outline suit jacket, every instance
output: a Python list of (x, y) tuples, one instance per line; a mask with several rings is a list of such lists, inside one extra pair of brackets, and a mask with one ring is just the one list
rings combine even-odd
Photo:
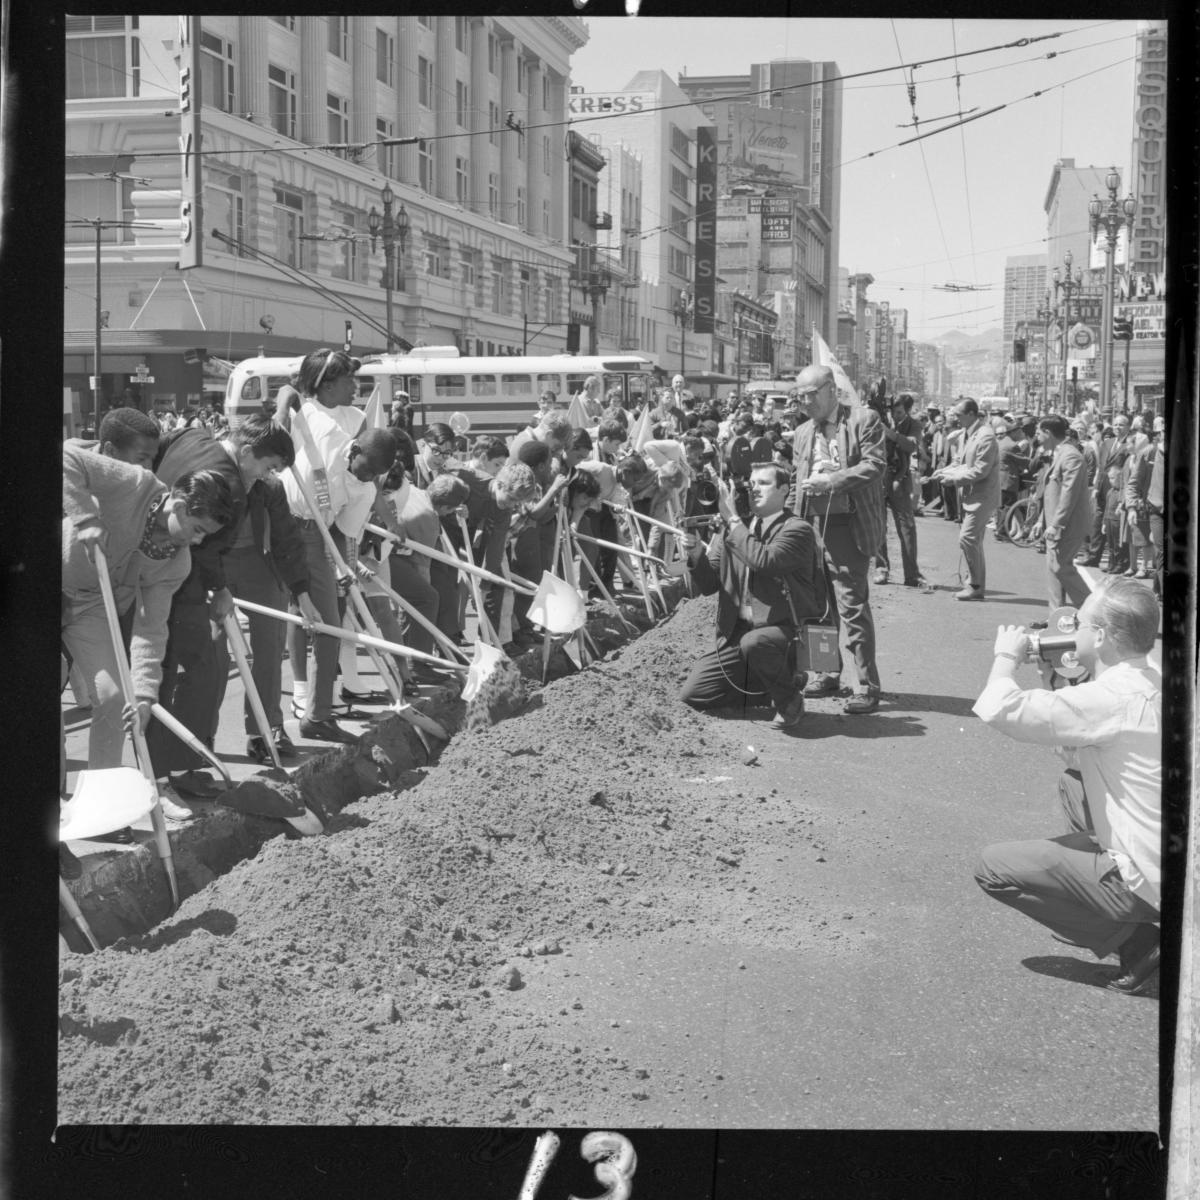
[(1030, 459), (1019, 441), (1009, 433), (998, 441), (998, 450), (1000, 465), (1000, 477), (1002, 490), (1015, 492), (1019, 490), (1022, 478), (1030, 466)]
[(1085, 461), (1080, 448), (1067, 439), (1056, 447), (1047, 475), (1044, 493), (1045, 528), (1047, 537), (1056, 532), (1058, 537), (1071, 541), (1086, 538), (1090, 532), (1092, 517), (1090, 490), (1087, 483)]
[[(866, 405), (852, 407), (839, 404), (834, 415), (837, 425), (836, 437), (841, 467), (829, 475), (834, 495), (847, 496), (853, 501), (854, 509), (851, 520), (855, 543), (861, 553), (869, 556), (876, 553), (885, 533), (882, 481), (886, 465), (885, 440), (883, 425), (879, 415)], [(802, 423), (795, 431), (793, 442), (793, 463), (796, 473), (792, 509), (797, 515), (806, 517), (820, 528), (825, 510), (822, 497), (807, 497), (798, 485), (811, 474), (814, 454), (816, 425), (811, 419)]]
[(961, 502), (964, 511), (993, 510), (999, 502), (1000, 490), (999, 451), (995, 432), (987, 420), (980, 420), (972, 432), (963, 440), (957, 461), (947, 468), (946, 479), (961, 489)]
[(728, 641), (738, 620), (742, 596), (742, 570), (749, 568), (747, 581), (754, 628), (771, 625), (794, 628), (793, 611), (800, 622), (820, 619), (825, 613), (825, 583), (823, 557), (819, 541), (808, 521), (786, 512), (758, 537), (740, 521), (735, 521), (727, 532), (714, 536), (707, 553), (686, 571), (690, 585), (701, 595), (719, 591), (717, 627), (722, 637)]

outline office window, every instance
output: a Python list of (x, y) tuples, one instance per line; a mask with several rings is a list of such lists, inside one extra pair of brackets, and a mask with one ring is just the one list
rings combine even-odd
[(470, 199), (469, 184), (469, 163), (467, 157), (457, 156), (455, 160), (456, 168), (456, 198), (458, 203), (464, 206), (468, 204)]
[(140, 47), (137, 16), (105, 15), (101, 16), (66, 16), (66, 100), (105, 97), (133, 98), (140, 94)]
[(458, 126), (465, 128), (469, 125), (468, 111), (469, 107), (469, 87), (464, 81), (456, 80), (456, 118)]
[(274, 65), (268, 65), (268, 71), (271, 125), (278, 132), (290, 138), (294, 138), (296, 134), (297, 104), (296, 74)]
[(494, 219), (498, 218), (499, 214), (500, 199), (499, 178), (496, 173), (489, 173), (488, 180), (488, 215)]
[[(131, 180), (112, 180), (87, 176), (66, 179), (65, 194), (66, 220), (92, 219), (132, 221), (134, 217), (131, 196), (133, 185)], [(132, 242), (135, 231), (112, 226), (102, 227), (100, 235), (102, 243), (117, 243)], [(95, 243), (95, 231), (93, 227), (67, 226), (65, 239), (67, 243)]]
[(242, 257), (246, 252), (212, 237), (209, 231), (217, 229), (226, 236), (239, 242), (245, 242), (245, 204), (242, 179), (239, 175), (216, 171), (210, 168), (205, 171), (204, 180), (203, 206), (206, 243), (215, 249)]
[(687, 240), (691, 217), (685, 212), (672, 206), (670, 212), (669, 232)]
[(544, 135), (542, 139), (543, 163), (543, 173), (547, 175), (551, 175), (552, 154), (551, 143), (551, 139), (549, 135)]
[(670, 169), (670, 191), (675, 195), (686, 200), (689, 196), (689, 179), (686, 173), (673, 166)]
[(433, 192), (433, 155), (432, 144), (427, 141), (419, 141), (418, 149), (419, 185), (425, 192)]
[(377, 80), (391, 87), (395, 86), (395, 39), (385, 31), (381, 29), (376, 29), (376, 76)]
[(328, 47), (329, 52), (344, 60), (349, 60), (349, 17), (345, 16), (327, 17), (329, 42)]
[(559, 279), (548, 274), (545, 278), (545, 289), (544, 293), (545, 311), (544, 319), (548, 322), (557, 322), (559, 318)]
[(418, 56), (418, 96), (419, 104), (425, 108), (432, 108), (432, 95), (434, 83), (433, 66), (431, 61), (422, 56)]
[(690, 161), (690, 140), (687, 134), (672, 123), (670, 127), (671, 151), (686, 162)]
[(423, 261), (426, 274), (434, 278), (450, 278), (450, 261), (449, 244), (447, 240), (437, 236), (425, 234), (423, 245)]
[(457, 50), (464, 52), (468, 49), (468, 18), (463, 16), (458, 16), (454, 18), (455, 26), (455, 45)]
[(463, 247), (460, 251), (460, 269), (463, 284), (469, 288), (474, 288), (477, 276), (475, 258), (475, 251)]
[(235, 112), (235, 69), (233, 44), (209, 32), (202, 31), (200, 37), (201, 103), (207, 107), (213, 107), (227, 113)]
[[(333, 93), (327, 93), (327, 140), (332, 143), (346, 143), (349, 139), (348, 100)], [(340, 150), (336, 153), (347, 155), (348, 151)]]
[(489, 33), (488, 40), (488, 70), (490, 74), (495, 75), (499, 74), (500, 52), (500, 46), (498, 36), (494, 33)]
[(499, 140), (499, 131), (502, 126), (502, 122), (499, 104), (493, 101), (489, 101), (488, 110), (488, 123), (489, 131), (488, 136), (490, 144), (497, 145)]
[(285, 28), (290, 31), (295, 31), (295, 16), (273, 16), (271, 19)]
[(668, 249), (668, 269), (670, 273), (679, 276), (690, 278), (690, 257), (688, 253), (670, 245)]
[(302, 267), (302, 247), (301, 236), (304, 231), (304, 197), (291, 189), (275, 185), (273, 211), (275, 222), (276, 255), (289, 265), (295, 267)]
[(530, 313), (531, 287), (531, 270), (522, 267), (519, 271), (519, 296), (520, 312), (525, 313)]
[[(389, 178), (397, 178), (398, 146), (376, 145), (375, 152), (375, 158), (381, 172)], [(375, 123), (377, 139), (387, 139), (396, 137), (394, 123), (378, 116)]]
[(552, 88), (550, 76), (545, 73), (542, 77), (542, 108), (545, 110), (550, 110), (552, 97)]
[(527, 67), (525, 59), (518, 54), (516, 61), (515, 83), (517, 94), (523, 94), (525, 90), (525, 78)]
[(335, 206), (332, 211), (332, 218), (335, 228), (333, 232), (346, 235), (334, 242), (334, 257), (332, 275), (336, 278), (354, 282), (362, 282), (365, 254), (360, 237), (362, 220), (359, 214), (352, 210)]

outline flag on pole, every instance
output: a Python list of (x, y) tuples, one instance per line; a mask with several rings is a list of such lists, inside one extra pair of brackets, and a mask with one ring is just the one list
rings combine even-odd
[(814, 361), (819, 365), (828, 367), (832, 370), (840, 402), (854, 406), (862, 403), (856, 389), (837, 359), (813, 324), (813, 333)]
[(652, 423), (650, 417), (651, 404), (647, 402), (642, 411), (641, 415), (635, 419), (629, 431), (628, 441), (632, 450), (638, 452), (642, 450), (647, 441), (651, 440), (651, 431)]
[(383, 407), (382, 382), (378, 379), (364, 409), (364, 416), (365, 420), (364, 429), (381, 429), (387, 427), (387, 418)]
[(589, 426), (590, 420), (580, 394), (576, 393), (571, 398), (566, 414), (571, 425), (575, 429), (583, 429)]

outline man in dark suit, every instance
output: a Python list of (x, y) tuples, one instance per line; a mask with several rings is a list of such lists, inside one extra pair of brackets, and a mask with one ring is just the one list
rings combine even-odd
[(759, 464), (750, 473), (749, 492), (753, 518), (748, 527), (737, 517), (732, 489), (724, 483), (718, 485), (718, 511), (722, 526), (705, 550), (693, 533), (685, 539), (688, 581), (696, 594), (719, 592), (716, 647), (697, 661), (683, 688), (681, 698), (695, 709), (706, 710), (768, 694), (775, 709), (774, 728), (794, 728), (804, 715), (804, 650), (794, 650), (799, 623), (819, 617), (824, 609), (824, 581), (817, 541), (810, 524), (786, 511), (791, 476), (777, 464)]
[[(878, 707), (880, 682), (875, 660), (875, 635), (869, 601), (869, 566), (885, 534), (882, 480), (886, 464), (884, 426), (878, 414), (868, 407), (839, 404), (833, 373), (829, 367), (810, 365), (798, 374), (794, 391), (800, 407), (809, 418), (794, 432), (793, 463), (797, 475), (793, 511), (811, 521), (824, 543), (826, 569), (834, 593), (833, 620), (845, 627), (845, 649), (854, 657), (859, 685), (844, 707), (847, 714), (869, 713)], [(820, 674), (809, 684), (805, 694), (813, 696), (837, 694), (840, 687), (838, 674)]]
[(1043, 499), (1049, 602), (1052, 611), (1067, 604), (1079, 609), (1092, 590), (1077, 570), (1075, 555), (1085, 543), (1092, 524), (1092, 502), (1086, 478), (1086, 467), (1081, 448), (1068, 436), (1069, 426), (1065, 417), (1051, 413), (1039, 420), (1040, 442), (1053, 456), (1047, 477)]

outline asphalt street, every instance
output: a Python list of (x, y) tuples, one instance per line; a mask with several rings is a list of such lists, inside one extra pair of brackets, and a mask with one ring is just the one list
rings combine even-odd
[[(955, 525), (929, 515), (918, 519), (921, 567), (931, 589), (872, 586), (884, 701), (871, 716), (843, 716), (839, 699), (814, 701), (795, 735), (767, 729), (768, 712), (741, 719), (758, 753), (757, 763), (731, 765), (728, 781), (712, 783), (746, 808), (746, 851), (727, 901), (733, 915), (749, 890), (758, 907), (802, 891), (809, 915), (803, 929), (780, 928), (770, 939), (740, 939), (724, 927), (702, 948), (671, 935), (539, 961), (530, 1003), (589, 989), (588, 1023), (562, 1036), (606, 1040), (652, 1063), (656, 1079), (711, 1077), (710, 1088), (656, 1088), (638, 1112), (639, 1123), (671, 1126), (1004, 1129), (1153, 1129), (1158, 1123), (1158, 996), (1124, 997), (1103, 988), (1116, 966), (1054, 941), (1043, 928), (982, 896), (971, 875), (980, 849), (990, 842), (1058, 834), (1055, 787), (1061, 764), (1052, 752), (1017, 745), (982, 725), (969, 711), (987, 676), (996, 626), (1046, 618), (1045, 558), (1034, 551), (988, 540), (988, 600), (956, 603), (959, 564)], [(227, 692), (216, 748), (236, 780), (259, 769), (244, 753), (241, 687), (234, 676)], [(63, 700), (70, 786), (86, 755), (86, 719), (66, 691)], [(816, 842), (771, 837), (772, 824), (793, 824), (801, 805)], [(113, 852), (114, 846), (75, 845), (77, 853)], [(304, 756), (327, 747), (300, 742)]]

